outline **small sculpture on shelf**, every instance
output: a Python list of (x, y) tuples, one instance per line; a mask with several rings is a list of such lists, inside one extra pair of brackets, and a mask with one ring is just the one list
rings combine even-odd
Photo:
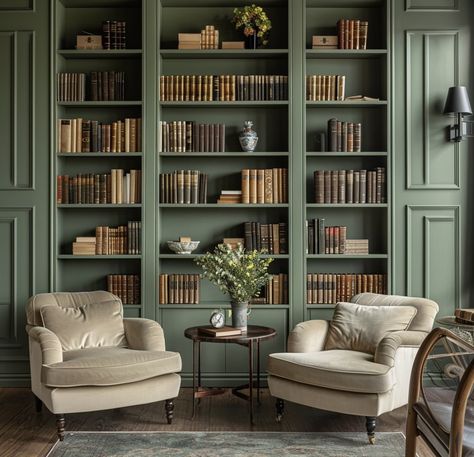
[(167, 241), (168, 246), (170, 250), (177, 254), (184, 255), (188, 255), (192, 253), (199, 245), (200, 241), (192, 241), (190, 237), (185, 237), (183, 236), (179, 238), (179, 241)]
[(235, 25), (236, 30), (243, 28), (243, 32), (245, 36), (246, 46), (247, 49), (255, 49), (260, 46), (263, 47), (268, 44), (268, 33), (272, 27), (271, 22), (263, 8), (254, 4), (234, 9), (234, 15), (232, 21)]
[(252, 152), (255, 150), (258, 140), (257, 134), (253, 128), (253, 121), (244, 121), (244, 127), (239, 135), (239, 140), (241, 147), (244, 152)]

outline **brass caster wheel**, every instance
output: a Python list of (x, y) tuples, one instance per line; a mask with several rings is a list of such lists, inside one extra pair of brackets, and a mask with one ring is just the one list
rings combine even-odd
[(369, 436), (368, 439), (370, 444), (373, 445), (375, 444), (375, 436)]
[(278, 414), (276, 417), (276, 421), (277, 423), (281, 423), (282, 418), (282, 414)]

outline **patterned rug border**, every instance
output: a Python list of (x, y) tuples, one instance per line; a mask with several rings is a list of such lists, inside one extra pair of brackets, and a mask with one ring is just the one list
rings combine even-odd
[[(220, 433), (230, 434), (249, 433), (257, 435), (261, 433), (268, 434), (276, 434), (280, 435), (283, 434), (316, 435), (320, 434), (329, 435), (335, 435), (354, 434), (358, 433), (365, 434), (365, 431), (355, 432), (354, 431), (348, 432), (292, 432), (270, 431), (251, 431), (247, 430), (235, 431), (228, 431), (224, 430), (216, 431), (161, 431), (123, 431), (125, 430), (117, 431), (106, 430), (102, 431), (89, 431), (82, 430), (78, 431), (69, 431), (64, 435), (66, 440), (68, 435), (85, 434), (157, 434), (155, 435), (164, 434), (198, 434), (202, 433), (211, 434), (222, 434)], [(401, 431), (394, 431), (392, 432), (377, 432), (376, 435), (399, 434), (406, 440), (406, 435)], [(61, 442), (57, 439), (45, 457), (49, 457), (55, 449)]]

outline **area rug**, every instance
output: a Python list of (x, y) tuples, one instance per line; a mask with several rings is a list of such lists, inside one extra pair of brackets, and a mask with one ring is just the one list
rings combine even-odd
[(403, 433), (376, 433), (376, 445), (369, 445), (365, 433), (307, 433), (253, 432), (68, 432), (63, 442), (57, 442), (47, 457), (153, 457), (157, 456), (184, 457), (294, 457), (298, 456), (325, 457), (404, 457), (405, 440)]

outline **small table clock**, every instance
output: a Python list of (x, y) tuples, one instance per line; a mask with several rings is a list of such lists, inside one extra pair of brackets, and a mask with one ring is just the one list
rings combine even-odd
[(224, 326), (225, 322), (225, 315), (223, 309), (218, 309), (220, 310), (214, 310), (211, 315), (210, 320), (210, 324), (215, 328), (220, 328)]

